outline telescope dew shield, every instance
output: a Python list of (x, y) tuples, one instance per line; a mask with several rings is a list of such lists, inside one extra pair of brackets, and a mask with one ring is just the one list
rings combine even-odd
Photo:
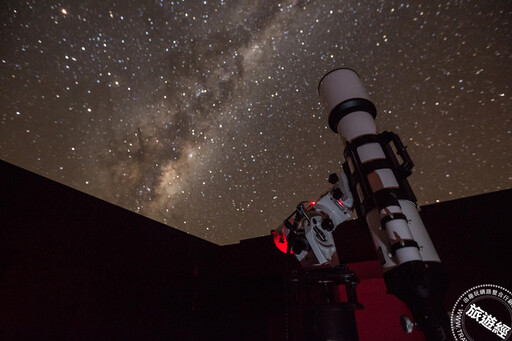
[[(368, 113), (372, 116), (371, 121), (376, 117), (376, 109), (374, 105), (370, 100), (356, 72), (350, 69), (337, 69), (328, 73), (321, 79), (318, 90), (323, 102), (329, 113), (329, 125), (334, 132), (338, 133), (338, 122), (346, 115), (355, 111), (359, 111)], [(344, 72), (343, 78), (336, 75), (340, 72)]]

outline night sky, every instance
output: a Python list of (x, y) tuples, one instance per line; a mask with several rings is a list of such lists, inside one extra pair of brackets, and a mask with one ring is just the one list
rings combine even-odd
[(314, 199), (330, 186), (325, 178), (341, 169), (343, 146), (338, 136), (328, 129), (327, 118), (317, 93), (318, 82), (325, 73), (337, 67), (351, 67), (359, 73), (378, 111), (376, 122), (379, 130), (392, 130), (400, 135), (416, 165), (410, 180), (421, 205), (512, 188), (512, 88), (512, 4), (508, 1), (407, 1), (299, 1), (218, 0), (128, 1), (2, 1), (0, 40), (0, 158), (77, 189), (213, 242), (224, 244), (266, 234), (291, 213), (299, 201)]

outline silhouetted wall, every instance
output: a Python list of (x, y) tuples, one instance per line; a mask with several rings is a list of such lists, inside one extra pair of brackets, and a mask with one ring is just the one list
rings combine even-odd
[(64, 339), (84, 338), (149, 339), (178, 333), (183, 329), (182, 320), (191, 314), (197, 299), (194, 293), (200, 270), (210, 263), (210, 258), (220, 247), (172, 228), (3, 162), (0, 162), (0, 224), (0, 339), (41, 338)]
[[(276, 249), (270, 236), (244, 240), (238, 244), (221, 247), (136, 214), (4, 162), (0, 162), (0, 339), (142, 339), (205, 340), (283, 340), (285, 335), (284, 291), (287, 273), (298, 266), (294, 258), (288, 259)], [(512, 290), (510, 267), (512, 263), (510, 222), (512, 218), (512, 189), (423, 207), (421, 214), (437, 249), (451, 277), (447, 300), (448, 310), (462, 292), (474, 285), (493, 282)], [(405, 308), (391, 296), (385, 294), (379, 266), (367, 228), (358, 221), (351, 221), (335, 231), (336, 243), (342, 258), (361, 277), (360, 298), (367, 308), (357, 313), (359, 324), (379, 319), (380, 310), (394, 306), (397, 314)], [(361, 340), (372, 340), (377, 334), (390, 340), (420, 340), (417, 335), (394, 334), (387, 329), (384, 337), (379, 331), (383, 326), (373, 323), (363, 334)]]

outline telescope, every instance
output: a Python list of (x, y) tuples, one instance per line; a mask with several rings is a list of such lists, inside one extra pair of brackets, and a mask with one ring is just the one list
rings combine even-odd
[(333, 230), (341, 225), (356, 211), (359, 219), (363, 220), (370, 232), (382, 267), (384, 280), (388, 291), (406, 304), (411, 311), (415, 325), (422, 331), (427, 341), (448, 340), (450, 335), (448, 314), (443, 306), (443, 298), (447, 283), (444, 268), (419, 214), (415, 196), (406, 178), (412, 173), (413, 163), (399, 136), (391, 132), (378, 133), (375, 121), (377, 111), (375, 105), (371, 102), (358, 74), (353, 69), (341, 68), (327, 73), (321, 80), (318, 87), (319, 94), (328, 114), (328, 123), (333, 132), (339, 135), (345, 147), (343, 152), (345, 159), (340, 175), (331, 174), (329, 180), (333, 186), (316, 201), (306, 206), (300, 203), (294, 213), (272, 232), (277, 246), (282, 248), (286, 243), (286, 252), (295, 256), (305, 270), (312, 271), (321, 268), (338, 268), (340, 264), (332, 235)]

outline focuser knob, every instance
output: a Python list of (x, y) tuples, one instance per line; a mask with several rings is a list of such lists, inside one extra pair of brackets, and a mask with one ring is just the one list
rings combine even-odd
[(323, 229), (329, 232), (333, 231), (334, 230), (334, 226), (333, 221), (329, 218), (322, 220), (321, 226)]
[(328, 179), (329, 183), (333, 184), (333, 185), (337, 183), (339, 180), (339, 178), (337, 174), (335, 173), (331, 173), (333, 174), (330, 174)]
[(339, 200), (343, 197), (343, 191), (342, 193), (341, 189), (337, 188), (332, 191), (332, 195), (334, 199)]

